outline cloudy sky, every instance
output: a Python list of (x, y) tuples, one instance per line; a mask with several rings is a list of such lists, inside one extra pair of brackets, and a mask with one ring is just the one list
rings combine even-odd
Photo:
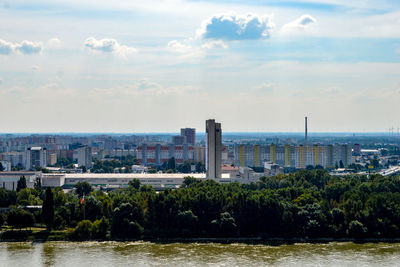
[(303, 116), (309, 117), (311, 131), (350, 131), (354, 132), (383, 131), (400, 126), (400, 2), (386, 0), (292, 0), (288, 1), (268, 0), (209, 0), (148, 0), (144, 1), (124, 0), (0, 0), (0, 112), (2, 121), (0, 132), (175, 132), (181, 127), (194, 127), (204, 132), (204, 121), (210, 117), (222, 122), (223, 131), (303, 131)]

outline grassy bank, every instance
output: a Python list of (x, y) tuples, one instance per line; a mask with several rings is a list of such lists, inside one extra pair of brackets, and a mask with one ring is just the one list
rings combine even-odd
[(36, 228), (38, 229), (8, 230), (0, 232), (0, 242), (25, 242), (29, 241), (34, 242), (59, 241), (96, 241), (100, 242), (107, 241), (115, 241), (119, 242), (134, 241), (145, 241), (157, 243), (219, 243), (227, 244), (232, 243), (264, 244), (267, 245), (277, 245), (299, 243), (318, 243), (341, 242), (368, 243), (400, 243), (400, 238), (310, 238), (306, 237), (302, 238), (278, 238), (256, 237), (230, 237), (222, 238), (218, 237), (198, 238), (154, 238), (126, 239), (115, 238), (93, 239), (77, 239), (73, 237), (73, 229), (61, 230), (53, 230), (49, 231), (45, 229)]

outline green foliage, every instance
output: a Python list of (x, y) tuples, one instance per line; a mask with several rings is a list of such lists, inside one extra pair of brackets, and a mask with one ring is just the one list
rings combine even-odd
[(34, 185), (34, 189), (40, 192), (41, 192), (42, 189), (41, 178), (37, 177), (35, 180)]
[[(180, 189), (168, 189), (157, 193), (150, 185), (142, 185), (137, 181), (131, 181), (128, 187), (115, 190), (105, 193), (99, 190), (95, 191), (84, 191), (85, 186), (78, 186), (81, 191), (64, 193), (62, 188), (48, 189), (44, 192), (28, 188), (15, 192), (0, 189), (0, 206), (5, 207), (37, 203), (43, 199), (42, 213), (35, 211), (34, 216), (38, 224), (44, 222), (51, 229), (75, 228), (77, 239), (137, 239), (143, 237), (251, 237), (255, 236), (268, 237), (307, 237), (311, 238), (328, 237), (342, 238), (346, 237), (357, 238), (382, 237), (387, 238), (400, 237), (400, 176), (385, 177), (378, 175), (352, 175), (343, 177), (331, 176), (324, 170), (303, 170), (273, 177), (262, 177), (257, 183), (245, 184), (233, 183), (221, 184), (211, 180), (203, 180), (186, 177)], [(80, 196), (86, 194), (84, 206), (80, 204)], [(91, 223), (79, 224), (85, 217)]]
[(52, 191), (51, 188), (47, 187), (45, 191), (45, 198), (43, 202), (42, 210), (42, 214), (43, 220), (49, 230), (50, 230), (53, 228), (55, 209), (54, 200), (54, 196)]
[(143, 228), (140, 224), (143, 219), (143, 210), (138, 204), (134, 203), (133, 204), (129, 203), (124, 203), (114, 210), (112, 219), (111, 230), (111, 236), (118, 238), (139, 238), (143, 232)]
[(136, 189), (137, 190), (139, 189), (141, 184), (140, 180), (135, 178), (136, 179), (131, 180), (128, 182), (128, 186)]
[(227, 237), (236, 235), (236, 230), (237, 226), (235, 222), (235, 219), (227, 212), (223, 212), (218, 219), (212, 221), (211, 224), (212, 225), (214, 234), (217, 236)]
[(175, 158), (173, 157), (169, 159), (167, 165), (167, 169), (175, 170), (176, 167)]
[(17, 228), (22, 228), (31, 227), (35, 223), (34, 216), (28, 211), (22, 209), (16, 208), (14, 208), (9, 211), (7, 215), (7, 223), (11, 226)]
[(22, 189), (17, 193), (17, 204), (20, 205), (24, 206), (33, 205), (42, 205), (42, 201), (40, 198), (40, 194), (41, 192), (34, 189), (26, 188)]
[(364, 237), (365, 233), (367, 232), (367, 228), (360, 222), (356, 220), (349, 222), (348, 235), (351, 237), (359, 238)]
[(97, 220), (93, 222), (92, 229), (92, 238), (96, 239), (100, 239), (103, 240), (107, 238), (109, 229), (110, 227), (110, 223), (108, 219), (104, 217), (103, 217), (99, 220)]
[(92, 236), (92, 229), (93, 225), (91, 221), (89, 220), (83, 220), (79, 222), (73, 233), (73, 238), (79, 240), (89, 240)]
[(193, 177), (187, 176), (188, 177), (184, 177), (184, 180), (182, 184), (182, 187), (189, 187), (190, 185), (194, 185), (200, 183), (201, 181), (202, 180)]
[(2, 188), (0, 190), (0, 207), (8, 207), (16, 204), (17, 198), (17, 193), (14, 191), (9, 191)]
[(27, 188), (26, 180), (25, 176), (24, 176), (20, 177), (20, 178), (17, 183), (17, 186), (16, 191), (18, 192), (23, 189)]
[(91, 185), (87, 182), (86, 181), (82, 182), (78, 182), (74, 187), (76, 188), (76, 192), (80, 198), (85, 195), (85, 196), (90, 194), (89, 193), (93, 191), (93, 189)]

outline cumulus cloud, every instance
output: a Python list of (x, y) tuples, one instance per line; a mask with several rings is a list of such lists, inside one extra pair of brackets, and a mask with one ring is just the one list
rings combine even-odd
[(308, 28), (317, 22), (317, 20), (310, 15), (307, 14), (303, 15), (297, 19), (282, 26), (282, 32), (286, 33), (287, 32), (299, 31), (304, 30)]
[(265, 38), (269, 38), (274, 27), (274, 23), (272, 21), (272, 16), (266, 15), (261, 16), (253, 14), (240, 15), (230, 14), (222, 14), (213, 16), (203, 22), (201, 28), (197, 32), (197, 37), (204, 39), (227, 40), (252, 40)]
[(5, 41), (0, 39), (0, 54), (4, 54), (6, 55), (11, 54), (14, 50), (14, 44), (10, 42)]
[(118, 55), (125, 56), (132, 54), (137, 52), (136, 48), (123, 45), (122, 45), (115, 40), (116, 39), (111, 39), (107, 38), (98, 40), (94, 37), (90, 37), (85, 40), (84, 45), (85, 47), (94, 51), (109, 53), (113, 53)]
[(176, 40), (173, 40), (168, 43), (168, 48), (173, 51), (176, 52), (183, 53), (189, 51), (192, 47), (190, 45), (180, 42)]
[(24, 54), (36, 54), (41, 52), (43, 48), (43, 46), (41, 42), (22, 41), (21, 43), (16, 45), (16, 50)]
[(20, 43), (14, 43), (3, 40), (0, 39), (0, 54), (9, 55), (14, 53), (31, 54), (37, 54), (41, 52), (43, 48), (43, 44), (41, 42), (37, 42), (27, 41), (25, 40)]
[(229, 47), (221, 40), (210, 40), (206, 42), (202, 45), (202, 48), (208, 49), (221, 48), (225, 49)]

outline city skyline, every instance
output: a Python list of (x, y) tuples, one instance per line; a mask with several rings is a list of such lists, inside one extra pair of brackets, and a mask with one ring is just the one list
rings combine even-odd
[(392, 1), (344, 1), (340, 0), (258, 1), (247, 1), (245, 5), (239, 1), (191, 1), (184, 0), (152, 1), (61, 1), (39, 0), (34, 4), (26, 0), (0, 0), (1, 25), (0, 30), (0, 108), (2, 115), (2, 132), (172, 132), (184, 126), (203, 129), (203, 120), (213, 118), (224, 123), (224, 132), (304, 132), (303, 116), (310, 117), (310, 132), (385, 132), (400, 125), (397, 104), (400, 99), (400, 4)]

